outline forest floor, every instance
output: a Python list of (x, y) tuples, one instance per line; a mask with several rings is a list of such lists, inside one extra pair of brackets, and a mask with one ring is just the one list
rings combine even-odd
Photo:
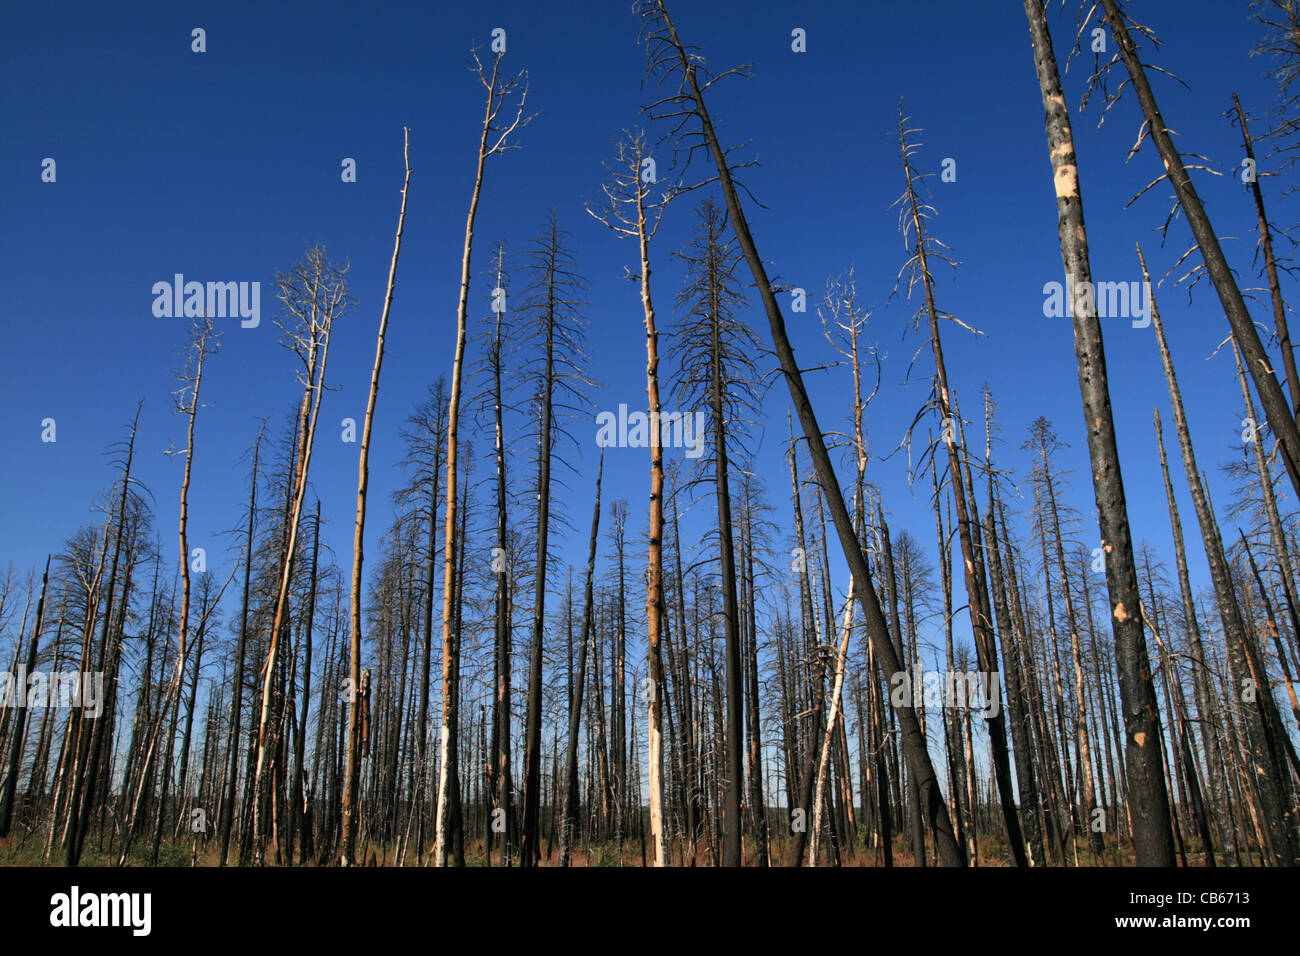
[[(219, 842), (163, 841), (153, 862), (151, 840), (139, 841), (128, 862), (130, 866), (213, 867), (219, 864), (220, 848)], [(614, 841), (584, 844), (575, 851), (570, 865), (576, 867), (639, 867), (644, 865), (640, 839), (625, 840), (621, 847)], [(62, 855), (56, 850), (45, 860), (44, 841), (47, 834), (43, 833), (13, 834), (0, 842), (0, 866), (58, 866)], [(1129, 843), (1107, 836), (1102, 854), (1094, 855), (1090, 849), (1080, 847), (1076, 856), (1073, 845), (1067, 847), (1067, 866), (1114, 867), (1134, 865), (1134, 857)], [(978, 866), (1009, 867), (1012, 859), (1005, 843), (991, 836), (977, 844)], [(105, 842), (102, 847), (93, 835), (87, 839), (80, 866), (91, 867), (116, 866), (119, 851)], [(883, 853), (876, 847), (864, 847), (860, 841), (852, 850), (841, 851), (840, 867), (875, 867), (884, 865)], [(673, 866), (712, 866), (714, 857), (708, 842), (701, 841), (693, 864), (682, 845), (674, 843), (670, 860)], [(393, 846), (364, 845), (365, 866), (395, 867)], [(917, 865), (901, 836), (892, 845), (893, 865), (901, 867)], [(484, 865), (482, 840), (465, 842), (466, 865), (480, 867)], [(783, 865), (789, 854), (789, 843), (773, 840), (768, 852), (771, 865)], [(1205, 856), (1199, 844), (1186, 846), (1186, 866), (1205, 867)], [(754, 840), (746, 837), (742, 865), (749, 867), (758, 865)], [(542, 866), (558, 866), (558, 848), (543, 847)], [(821, 866), (835, 866), (834, 859), (823, 846)], [(503, 866), (499, 847), (493, 848), (492, 866)], [(414, 865), (414, 854), (408, 851), (406, 865)], [(321, 865), (315, 860), (306, 862), (306, 866)], [(931, 855), (927, 865), (938, 865)], [(232, 846), (232, 859), (238, 851)]]

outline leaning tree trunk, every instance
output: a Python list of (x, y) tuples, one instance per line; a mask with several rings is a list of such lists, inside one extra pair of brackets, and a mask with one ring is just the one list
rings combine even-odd
[[(1263, 664), (1237, 600), (1222, 541), (1195, 458), (1185, 411), (1154, 294), (1150, 302), (1151, 318), (1168, 387), (1186, 475), (1200, 529), (1223, 626), (1230, 668), (1240, 694), (1253, 782), (1259, 797), (1265, 848), (1274, 865), (1291, 866), (1297, 861), (1291, 829), (1294, 813), (1288, 813), (1286, 761), (1278, 758), (1272, 729), (1279, 724), (1269, 712), (1273, 696)], [(1151, 282), (1139, 244), (1138, 253), (1145, 283)], [(1247, 694), (1245, 687), (1253, 681), (1253, 694)]]
[[(358, 483), (349, 611), (350, 632), (349, 665), (350, 687), (355, 693), (361, 686), (361, 627), (362, 575), (364, 556), (364, 533), (369, 473), (368, 462), (369, 450), (385, 347), (385, 338), (394, 292), (396, 273), (403, 233), (411, 170), (409, 163), (409, 129), (404, 127), (404, 153), (405, 175), (394, 247), (377, 336), (376, 351), (370, 383), (359, 454)], [(342, 808), (341, 864), (346, 866), (352, 865), (358, 820), (362, 739), (361, 706), (354, 706), (349, 709), (347, 753)]]
[(1207, 273), (1214, 285), (1227, 319), (1242, 351), (1274, 434), (1278, 436), (1280, 452), (1294, 488), (1300, 495), (1300, 429), (1272, 369), (1272, 363), (1265, 350), (1213, 227), (1161, 114), (1136, 47), (1126, 25), (1117, 0), (1101, 0), (1106, 22), (1110, 27), (1144, 115), (1148, 132), (1159, 152), (1168, 178), (1201, 253)]
[(1210, 682), (1209, 670), (1190, 582), (1182, 523), (1174, 494), (1164, 442), (1160, 416), (1157, 409), (1154, 420), (1158, 450), (1173, 539), (1185, 630), (1190, 648), (1194, 695), (1200, 720), (1211, 787), (1215, 797), (1215, 808), (1222, 834), (1224, 855), (1230, 860), (1237, 856), (1234, 831), (1229, 810), (1229, 795), (1223, 769), (1224, 765), (1220, 747), (1220, 719)]
[[(1116, 647), (1116, 657), (1126, 736), (1125, 758), (1138, 866), (1174, 866), (1174, 847), (1160, 747), (1160, 719), (1139, 608), (1138, 582), (1112, 413), (1103, 342), (1094, 300), (1083, 291), (1091, 288), (1091, 270), (1072, 131), (1042, 0), (1024, 0), (1045, 112), (1046, 129), (1058, 207), (1058, 232), (1065, 272), (1072, 280), (1069, 294), (1080, 385)], [(1117, 38), (1123, 29), (1112, 0), (1103, 0)], [(1157, 113), (1152, 131), (1167, 142), (1168, 136)]]
[[(10, 731), (11, 737), (6, 773), (0, 792), (0, 839), (7, 837), (9, 833), (23, 749), (25, 722), (27, 715), (26, 693), (20, 688), (17, 694), (15, 717)], [(42, 579), (41, 591), (37, 606), (34, 628), (30, 642), (26, 666), (27, 674), (35, 670), (39, 639), (44, 619), (44, 612), (50, 560), (48, 556)]]
[[(709, 115), (693, 61), (689, 59), (661, 0), (652, 0), (651, 20), (662, 20), (661, 42), (670, 45), (666, 55), (672, 57), (686, 82), (681, 94), (685, 107), (697, 117), (704, 141), (716, 167), (732, 225), (763, 302), (775, 348), (793, 403), (810, 448), (816, 473), (823, 489), (855, 586), (856, 597), (862, 605), (870, 638), (888, 674), (903, 669), (888, 638), (888, 628), (827, 450), (824, 436), (811, 405), (776, 296), (748, 226), (727, 159)], [(904, 748), (926, 806), (938, 843), (940, 856), (945, 865), (962, 866), (965, 862), (961, 847), (957, 843), (921, 728), (913, 707), (898, 707)]]
[[(1300, 375), (1298, 371), (1286, 314), (1287, 310), (1281, 291), (1276, 254), (1274, 250), (1272, 229), (1267, 217), (1258, 172), (1250, 178), (1250, 186), (1258, 223), (1260, 249), (1263, 253), (1265, 269), (1273, 312), (1274, 324), (1293, 407), (1300, 415)], [(1234, 108), (1240, 125), (1246, 157), (1254, 164), (1255, 154), (1246, 116), (1235, 91), (1233, 97)]]
[(304, 857), (308, 853), (311, 835), (310, 822), (305, 811), (303, 780), (308, 713), (310, 705), (313, 620), (315, 616), (320, 538), (321, 505), (317, 499), (314, 524), (313, 547), (304, 636), (303, 686), (298, 731), (295, 736), (294, 766), (291, 788), (291, 808), (287, 858), (292, 864), (295, 833), (301, 823)]
[[(80, 858), (94, 799), (101, 755), (114, 720), (113, 710), (109, 708), (93, 721), (93, 732), (87, 732), (83, 726), (78, 740), (86, 742), (84, 778), (74, 774), (72, 795), (69, 805), (71, 823), (66, 850), (67, 865), (76, 865)], [(103, 673), (106, 656), (109, 652), (118, 566), (121, 554), (139, 411), (139, 405), (132, 426), (122, 478), (122, 489), (118, 500), (114, 546), (99, 652), (99, 671)], [(199, 350), (205, 349), (209, 326), (205, 325), (197, 340)], [(188, 588), (188, 552), (182, 550), (185, 579)], [(182, 495), (182, 524), (185, 520), (187, 497)], [(198, 375), (201, 375), (203, 356), (198, 357)], [(187, 451), (186, 482), (187, 487), (190, 455)], [(192, 449), (193, 420), (191, 415), (190, 444)], [(125, 604), (129, 599), (124, 587), (122, 599)], [(110, 680), (117, 675), (109, 674)]]
[(810, 822), (812, 829), (809, 847), (809, 861), (811, 866), (817, 866), (818, 862), (821, 822), (825, 797), (827, 771), (833, 737), (841, 715), (841, 704), (846, 657), (848, 652), (853, 616), (852, 587), (850, 587), (849, 598), (845, 603), (840, 640), (835, 652), (835, 665), (829, 714), (822, 739), (816, 743), (818, 756)]
[[(908, 142), (900, 107), (900, 140), (906, 180), (907, 215), (910, 219), (915, 248), (915, 275), (920, 277), (924, 295), (923, 309), (928, 319), (930, 343), (935, 364), (937, 400), (949, 465), (950, 486), (956, 513), (958, 535), (963, 556), (964, 584), (968, 597), (968, 612), (980, 667), (985, 673), (998, 674), (998, 659), (988, 592), (984, 575), (982, 554), (976, 548), (977, 521), (974, 503), (968, 500), (963, 480), (962, 461), (965, 455), (964, 441), (959, 436), (940, 332), (933, 280), (929, 266), (930, 242), (909, 156), (913, 147)], [(1014, 802), (1004, 717), (1000, 709), (986, 718), (997, 784), (1009, 849), (1016, 866), (1027, 866), (1023, 838)]]

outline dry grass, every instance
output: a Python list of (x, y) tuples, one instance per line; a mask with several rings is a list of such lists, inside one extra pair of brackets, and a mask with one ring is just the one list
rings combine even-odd
[[(642, 842), (635, 838), (624, 841), (621, 847), (613, 842), (580, 844), (571, 858), (572, 867), (642, 867)], [(47, 861), (44, 857), (45, 830), (13, 835), (0, 842), (0, 866), (61, 866), (61, 857), (57, 844)], [(220, 843), (214, 839), (207, 842), (163, 840), (159, 850), (158, 866), (218, 866)], [(1082, 847), (1067, 846), (1068, 866), (1101, 867), (1134, 866), (1135, 858), (1129, 842), (1106, 834), (1103, 853), (1099, 856)], [(1011, 867), (1010, 850), (1000, 838), (990, 836), (977, 844), (979, 867)], [(118, 849), (108, 843), (107, 833), (102, 847), (94, 833), (87, 840), (80, 866), (93, 867), (116, 866)], [(883, 855), (878, 848), (858, 844), (841, 850), (841, 867), (882, 867)], [(393, 866), (394, 846), (365, 843), (361, 852), (367, 866)], [(902, 837), (895, 838), (892, 847), (894, 867), (915, 867), (915, 860)], [(787, 839), (772, 839), (769, 850), (770, 866), (784, 866), (790, 849)], [(151, 839), (138, 840), (127, 865), (150, 866)], [(467, 840), (465, 844), (466, 866), (484, 866), (483, 841)], [(703, 840), (697, 845), (694, 866), (714, 866), (714, 856), (708, 841)], [(691, 866), (685, 846), (679, 840), (671, 844), (672, 866)], [(1188, 867), (1205, 867), (1204, 849), (1197, 843), (1186, 847)], [(752, 837), (746, 837), (743, 848), (743, 866), (757, 866), (756, 848)], [(542, 866), (558, 866), (559, 846), (549, 847), (544, 841)], [(835, 866), (828, 847), (823, 845), (820, 866)], [(499, 845), (494, 849), (492, 866), (502, 866)], [(407, 850), (407, 866), (414, 866), (415, 850)], [(927, 865), (937, 865), (931, 846)], [(320, 862), (313, 860), (295, 865), (317, 866)], [(432, 848), (426, 845), (426, 866)], [(232, 846), (232, 857), (237, 857), (237, 849)]]

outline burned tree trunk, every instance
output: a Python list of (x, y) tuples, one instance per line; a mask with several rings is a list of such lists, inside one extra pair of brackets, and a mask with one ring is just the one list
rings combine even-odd
[[(409, 129), (404, 128), (404, 155), (405, 175), (394, 247), (377, 335), (375, 359), (373, 365), (359, 453), (357, 503), (354, 529), (349, 618), (350, 622), (349, 669), (351, 689), (359, 689), (362, 683), (361, 658), (362, 635), (361, 630), (362, 574), (364, 558), (364, 535), (369, 477), (369, 450), (385, 347), (385, 339), (394, 292), (397, 267), (401, 248), (411, 172), (409, 161)], [(354, 705), (349, 712), (348, 741), (342, 808), (341, 864), (345, 866), (353, 865), (360, 786), (360, 762), (362, 755), (362, 707)]]
[(566, 785), (561, 840), (560, 866), (564, 867), (569, 865), (579, 828), (579, 806), (580, 800), (577, 756), (586, 673), (587, 651), (593, 628), (593, 582), (601, 503), (600, 491), (603, 472), (603, 450), (598, 471), (588, 555), (582, 625), (572, 697), (569, 708), (565, 768)]
[(1247, 365), (1274, 433), (1278, 436), (1281, 455), (1294, 488), (1300, 494), (1300, 429), (1277, 379), (1218, 238), (1158, 106), (1137, 49), (1117, 0), (1100, 0), (1108, 24), (1118, 47), (1118, 54), (1126, 68), (1146, 122), (1146, 132), (1155, 144), (1163, 163), (1165, 174), (1174, 190), (1233, 333), (1247, 360)]
[(458, 527), (458, 459), (462, 373), (467, 333), (470, 266), (475, 223), (487, 158), (506, 149), (509, 136), (528, 121), (523, 114), (526, 86), (520, 94), (519, 110), (508, 126), (497, 126), (497, 119), (508, 98), (517, 91), (521, 79), (500, 76), (501, 54), (495, 55), (490, 76), (485, 76), (481, 62), (475, 53), (476, 73), (487, 94), (476, 164), (475, 179), (466, 223), (457, 309), (457, 332), (447, 418), (446, 497), (442, 632), (442, 710), (439, 749), (439, 781), (437, 795), (435, 865), (463, 864), (463, 833), (459, 830), (460, 792), (457, 759), (459, 688), (459, 617), (457, 583)]
[[(1138, 582), (1114, 427), (1104, 349), (1095, 301), (1082, 293), (1093, 286), (1071, 123), (1063, 95), (1043, 0), (1024, 0), (1045, 113), (1046, 133), (1053, 170), (1058, 212), (1058, 230), (1065, 273), (1073, 280), (1067, 294), (1070, 300), (1079, 383), (1087, 429), (1089, 452), (1110, 602), (1126, 738), (1125, 756), (1138, 865), (1174, 865), (1174, 849), (1159, 741), (1159, 715), (1140, 614)], [(1123, 30), (1113, 0), (1103, 0), (1113, 29)], [(1162, 120), (1156, 115), (1150, 126), (1167, 142)]]
[[(1219, 530), (1198, 471), (1183, 403), (1155, 298), (1152, 292), (1150, 303), (1151, 318), (1170, 395), (1186, 476), (1198, 520), (1222, 621), (1230, 666), (1241, 697), (1254, 786), (1259, 795), (1266, 852), (1274, 865), (1294, 865), (1297, 860), (1291, 823), (1295, 813), (1288, 812), (1287, 793), (1288, 774), (1284, 759), (1279, 759), (1274, 735), (1275, 717), (1269, 713), (1273, 698), (1267, 676), (1235, 593)], [(1139, 244), (1138, 253), (1145, 283), (1150, 281)]]
[[(24, 742), (25, 723), (27, 716), (27, 699), (26, 688), (18, 688), (13, 724), (9, 731), (11, 735), (5, 776), (0, 789), (0, 839), (7, 837), (10, 829)], [(39, 640), (43, 623), (49, 573), (50, 557), (47, 557), (28, 654), (26, 661), (26, 670), (29, 674), (35, 669)]]

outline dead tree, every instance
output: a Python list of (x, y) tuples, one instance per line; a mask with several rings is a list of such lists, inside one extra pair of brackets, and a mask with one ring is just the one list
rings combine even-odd
[[(899, 124), (900, 151), (907, 186), (899, 201), (901, 230), (910, 255), (899, 276), (907, 275), (907, 297), (919, 286), (924, 297), (916, 318), (927, 322), (936, 375), (934, 403), (942, 424), (942, 439), (947, 451), (951, 494), (955, 505), (958, 535), (962, 551), (969, 615), (980, 668), (987, 673), (997, 673), (999, 668), (982, 553), (976, 553), (977, 521), (974, 502), (968, 500), (962, 475), (965, 446), (959, 439), (952, 394), (940, 331), (940, 321), (945, 318), (973, 332), (972, 328), (951, 314), (938, 309), (930, 260), (948, 261), (945, 245), (931, 235), (927, 224), (934, 211), (930, 204), (922, 202), (919, 193), (921, 178), (913, 163), (915, 129), (909, 128), (900, 103)], [(1016, 866), (1026, 866), (1023, 839), (1014, 801), (1004, 719), (1000, 707), (995, 714), (986, 718), (1008, 845)]]
[[(855, 464), (854, 515), (859, 539), (863, 540), (867, 525), (866, 490), (866, 470), (868, 455), (863, 413), (880, 386), (880, 363), (875, 351), (862, 345), (860, 338), (869, 314), (858, 307), (855, 274), (851, 268), (847, 274), (829, 283), (824, 305), (819, 312), (826, 337), (839, 354), (850, 363), (853, 385), (852, 434), (848, 436)], [(811, 864), (816, 866), (827, 769), (833, 736), (842, 726), (842, 700), (844, 676), (853, 619), (851, 599), (845, 605), (841, 639), (836, 650), (829, 723), (818, 748), (819, 752), (813, 800), (812, 834), (809, 858)], [(875, 365), (876, 381), (870, 394), (864, 394), (863, 365), (864, 354)]]
[(417, 699), (414, 755), (411, 769), (414, 779), (410, 810), (414, 824), (417, 863), (423, 865), (426, 833), (426, 808), (432, 790), (429, 733), (430, 679), (434, 649), (434, 626), (433, 621), (438, 550), (436, 541), (446, 429), (447, 400), (444, 380), (440, 377), (408, 418), (409, 429), (402, 433), (408, 451), (403, 463), (413, 469), (412, 481), (395, 496), (419, 514), (418, 526), (423, 529), (424, 536), (419, 554), (422, 601), (419, 626), (421, 630), (420, 675), (416, 688)]
[[(1010, 577), (1013, 573), (1006, 541), (998, 531), (998, 477), (992, 464), (993, 403), (992, 394), (985, 392), (986, 432), (985, 471), (988, 484), (988, 501), (983, 535), (988, 556), (993, 605), (998, 627), (1001, 633), (1002, 671), (1005, 675), (1007, 702), (1025, 839), (1027, 864), (1032, 867), (1045, 865), (1047, 861), (1043, 845), (1038, 784), (1035, 778), (1032, 721), (1026, 705), (1025, 681), (1019, 650), (1024, 644), (1024, 636), (1019, 627), (1019, 618), (1012, 613)], [(1003, 571), (1003, 554), (1007, 554), (1008, 574)]]
[[(457, 310), (457, 333), (447, 415), (446, 490), (442, 632), (442, 713), (440, 722), (439, 771), (435, 833), (435, 866), (463, 865), (463, 832), (459, 827), (460, 790), (457, 757), (459, 691), (458, 674), (459, 615), (457, 606), (458, 504), (458, 462), (462, 372), (467, 334), (470, 273), (474, 228), (487, 159), (510, 148), (508, 138), (529, 121), (523, 112), (527, 93), (526, 73), (508, 79), (500, 74), (502, 53), (494, 56), (490, 74), (486, 74), (476, 50), (473, 54), (474, 71), (486, 92), (484, 115), (477, 154), (475, 177), (466, 224)], [(516, 94), (520, 97), (516, 114), (511, 122), (498, 121), (503, 108)]]
[[(1227, 320), (1242, 352), (1274, 434), (1279, 438), (1280, 453), (1293, 486), (1300, 495), (1300, 433), (1294, 413), (1281, 388), (1216, 233), (1156, 101), (1129, 25), (1140, 35), (1152, 38), (1151, 30), (1132, 20), (1121, 9), (1119, 0), (1099, 0), (1118, 50), (1099, 75), (1118, 61), (1124, 64), (1145, 120), (1137, 141), (1129, 155), (1135, 153), (1148, 136), (1155, 144), (1165, 171), (1148, 188), (1165, 179), (1170, 183), (1199, 250), (1205, 270), (1215, 288)], [(1107, 109), (1120, 93), (1107, 94)]]
[[(1287, 307), (1281, 291), (1279, 258), (1274, 245), (1274, 229), (1267, 217), (1260, 180), (1264, 174), (1258, 168), (1254, 145), (1246, 114), (1235, 91), (1233, 95), (1234, 112), (1242, 134), (1243, 146), (1251, 174), (1247, 176), (1257, 220), (1257, 252), (1262, 255), (1264, 272), (1268, 286), (1275, 331), (1294, 411), (1300, 415), (1300, 375), (1298, 371), (1287, 318)], [(1294, 14), (1294, 0), (1290, 0)]]
[(752, 358), (758, 351), (758, 339), (738, 315), (746, 302), (735, 274), (741, 260), (735, 244), (727, 235), (727, 215), (708, 198), (698, 207), (696, 235), (680, 257), (686, 265), (686, 281), (676, 300), (683, 314), (674, 335), (680, 368), (675, 390), (685, 416), (702, 407), (708, 409), (707, 430), (710, 454), (700, 457), (700, 479), (711, 477), (717, 512), (719, 571), (722, 594), (725, 643), (726, 746), (723, 811), (723, 866), (741, 866), (741, 793), (744, 781), (743, 704), (740, 618), (737, 598), (730, 470), (744, 439), (744, 421), (757, 410), (756, 383), (759, 377)]
[(317, 422), (323, 398), (330, 337), (335, 323), (352, 303), (345, 278), (347, 268), (331, 264), (322, 245), (309, 249), (304, 259), (276, 277), (277, 295), (284, 306), (287, 321), (278, 323), (285, 334), (285, 343), (303, 365), (297, 375), (304, 390), (297, 413), (292, 456), (294, 463), (285, 522), (285, 537), (277, 572), (278, 580), (266, 659), (262, 667), (263, 684), (259, 708), (256, 767), (251, 782), (253, 797), (253, 841), (258, 860), (263, 856), (264, 817), (269, 796), (268, 772), (278, 750), (278, 742), (271, 738), (278, 721), (272, 721), (272, 694), (277, 684), (280, 641), (288, 633), (289, 602), (297, 540), (306, 495)]
[[(361, 596), (364, 553), (364, 533), (369, 475), (369, 450), (385, 347), (385, 339), (394, 292), (397, 267), (401, 248), (411, 172), (409, 161), (409, 128), (404, 128), (404, 155), (405, 175), (394, 247), (377, 336), (376, 351), (369, 388), (359, 453), (358, 483), (351, 577), (350, 617), (349, 688), (359, 688), (361, 684)], [(360, 707), (354, 707), (349, 711), (348, 746), (342, 806), (341, 864), (347, 866), (352, 865), (357, 825), (357, 807), (359, 799), (359, 765), (362, 749)]]
[[(100, 765), (108, 761), (105, 753), (115, 716), (112, 706), (107, 706), (87, 729), (84, 717), (76, 723), (78, 731), (71, 796), (68, 804), (69, 820), (65, 842), (67, 865), (76, 865), (80, 858), (93, 803), (96, 799)], [(109, 517), (114, 529), (113, 557), (110, 565), (105, 609), (99, 643), (97, 671), (105, 674), (111, 695), (107, 705), (114, 702), (122, 629), (118, 628), (116, 636), (112, 635), (119, 566), (122, 557), (140, 406), (138, 404), (126, 446), (115, 518)], [(194, 331), (189, 361), (198, 365), (193, 384), (196, 392), (205, 354), (216, 351), (216, 342), (208, 343), (207, 337), (214, 334), (208, 319)], [(182, 495), (182, 536), (186, 517), (189, 468), (188, 456)], [(123, 609), (129, 606), (129, 573), (121, 598)], [(85, 674), (89, 659), (83, 654), (80, 670)], [(182, 550), (184, 569), (188, 571), (188, 552)], [(183, 372), (181, 381), (188, 381)]]
[(292, 863), (295, 838), (301, 829), (303, 857), (310, 856), (311, 838), (310, 817), (304, 810), (307, 805), (307, 795), (304, 791), (303, 781), (307, 728), (311, 689), (311, 670), (313, 654), (313, 631), (316, 613), (321, 523), (321, 506), (318, 498), (314, 515), (311, 566), (308, 580), (307, 603), (302, 627), (304, 651), (300, 713), (294, 738), (294, 760), (289, 799), (290, 806), (287, 860)]
[[(705, 149), (718, 174), (730, 222), (761, 297), (778, 358), (797, 413), (852, 576), (857, 599), (863, 607), (869, 634), (887, 672), (897, 672), (901, 667), (888, 636), (888, 629), (827, 450), (785, 328), (785, 321), (740, 204), (732, 167), (722, 146), (705, 103), (704, 93), (719, 77), (701, 77), (702, 57), (688, 51), (678, 36), (662, 0), (641, 0), (642, 36), (647, 46), (649, 76), (660, 84), (669, 84), (669, 93), (647, 109), (674, 124), (677, 133), (686, 130), (693, 149)], [(919, 723), (912, 707), (899, 708), (905, 751), (918, 781), (945, 865), (963, 866), (963, 854), (953, 832)]]
[(245, 539), (245, 555), (239, 628), (235, 653), (230, 726), (227, 741), (228, 764), (219, 815), (218, 828), (221, 834), (219, 865), (223, 866), (227, 863), (231, 836), (234, 828), (234, 806), (237, 787), (245, 662), (249, 624), (248, 618), (251, 571), (252, 567), (260, 452), (265, 430), (264, 420), (253, 445), (247, 521)]
[[(1096, 804), (1096, 791), (1092, 771), (1092, 744), (1088, 729), (1088, 708), (1077, 616), (1066, 563), (1062, 514), (1066, 510), (1060, 503), (1062, 489), (1059, 474), (1053, 470), (1053, 453), (1065, 444), (1052, 431), (1050, 422), (1040, 415), (1031, 426), (1031, 435), (1024, 447), (1037, 452), (1039, 459), (1031, 476), (1038, 493), (1035, 507), (1043, 532), (1043, 546), (1045, 555), (1049, 536), (1052, 541), (1065, 609), (1065, 623), (1069, 633), (1076, 709), (1075, 736), (1080, 772), (1078, 783), (1081, 813), (1072, 813), (1076, 831), (1088, 831), (1093, 852), (1099, 855), (1103, 848), (1100, 832), (1090, 826)], [(1052, 597), (1049, 590), (1045, 598), (1050, 602)]]
[[(25, 721), (27, 716), (27, 695), (24, 688), (18, 688), (14, 722), (9, 731), (11, 735), (5, 776), (0, 787), (0, 839), (7, 837), (9, 833), (24, 742)], [(39, 641), (42, 629), (51, 558), (47, 556), (47, 561), (42, 577), (41, 590), (37, 605), (36, 615), (25, 667), (29, 673), (35, 670)]]
[[(209, 317), (201, 317), (194, 326), (185, 369), (178, 376), (182, 386), (174, 392), (176, 410), (187, 417), (186, 448), (182, 453), (169, 450), (169, 454), (184, 454), (185, 462), (181, 484), (178, 529), (182, 587), (176, 668), (162, 695), (158, 712), (144, 752), (143, 764), (119, 856), (119, 865), (123, 865), (128, 858), (146, 786), (150, 783), (153, 756), (164, 721), (176, 703), (185, 670), (188, 648), (190, 589), (190, 556), (188, 534), (189, 490), (194, 452), (194, 439), (204, 364), (207, 357), (217, 351), (216, 334)], [(167, 738), (168, 765), (174, 742), (170, 733)], [(166, 800), (165, 791), (159, 798), (159, 814), (163, 811)], [(220, 602), (220, 591), (212, 606)], [(75, 858), (68, 865), (75, 865)], [(198, 625), (203, 626), (206, 617)]]
[[(1140, 614), (1138, 583), (1113, 420), (1102, 335), (1094, 298), (1086, 293), (1093, 285), (1071, 122), (1063, 93), (1043, 0), (1024, 0), (1045, 114), (1045, 123), (1058, 209), (1058, 230), (1064, 267), (1073, 287), (1066, 291), (1070, 301), (1079, 384), (1087, 429), (1089, 453), (1110, 602), (1126, 740), (1125, 759), (1129, 776), (1129, 805), (1133, 817), (1138, 865), (1174, 865), (1174, 850), (1159, 740), (1159, 715)], [(1105, 0), (1112, 29), (1122, 31), (1112, 0)], [(1150, 128), (1159, 130), (1159, 142), (1170, 142), (1158, 114)], [(1171, 153), (1187, 186), (1191, 187), (1175, 151)], [(1146, 78), (1134, 59), (1143, 87)], [(1143, 103), (1151, 98), (1148, 86)]]
[(593, 582), (601, 505), (600, 491), (603, 474), (603, 453), (602, 449), (596, 484), (596, 490), (588, 553), (583, 614), (572, 696), (569, 704), (565, 767), (565, 791), (561, 838), (560, 866), (567, 867), (570, 863), (579, 828), (579, 811), (580, 799), (577, 755), (586, 675), (587, 652), (593, 629)]
[(543, 664), (547, 574), (550, 555), (549, 536), (552, 512), (552, 469), (559, 438), (567, 437), (562, 426), (562, 413), (586, 401), (580, 387), (587, 383), (581, 367), (583, 358), (581, 302), (578, 297), (584, 285), (567, 244), (567, 235), (559, 227), (554, 209), (534, 245), (532, 261), (526, 268), (530, 276), (522, 311), (531, 319), (530, 341), (539, 354), (536, 364), (525, 372), (525, 379), (533, 390), (532, 410), (537, 423), (536, 480), (537, 521), (536, 526), (536, 556), (525, 726), (525, 751), (523, 813), (520, 843), (520, 864), (528, 868), (540, 862), (542, 780), (541, 775)]
[(663, 733), (664, 680), (661, 644), (666, 625), (663, 580), (663, 548), (664, 526), (663, 501), (664, 472), (662, 447), (658, 331), (651, 289), (650, 244), (673, 192), (670, 187), (657, 196), (651, 191), (653, 181), (645, 137), (640, 130), (632, 130), (619, 141), (616, 159), (606, 166), (610, 178), (602, 187), (607, 202), (603, 210), (588, 206), (588, 212), (619, 235), (636, 238), (641, 266), (637, 275), (646, 333), (647, 362), (646, 366), (648, 411), (652, 425), (650, 437), (651, 469), (649, 501), (649, 550), (646, 573), (646, 608), (648, 683), (647, 694), (650, 823), (654, 866), (668, 866), (664, 818)]
[[(494, 254), (495, 287), (493, 294), (493, 322), (484, 359), (490, 373), (494, 442), (496, 517), (496, 542), (492, 567), (495, 584), (494, 609), (494, 677), (492, 731), (492, 753), (488, 759), (488, 776), (494, 813), (499, 810), (505, 820), (502, 838), (502, 860), (509, 867), (516, 841), (511, 770), (512, 635), (511, 616), (511, 574), (508, 553), (509, 548), (507, 454), (504, 420), (505, 404), (502, 381), (505, 374), (505, 339), (503, 331), (507, 310), (507, 298), (504, 243), (499, 243)], [(490, 826), (485, 832), (485, 861), (490, 865), (494, 831)]]
[[(1151, 318), (1169, 391), (1186, 475), (1196, 511), (1224, 631), (1230, 667), (1241, 698), (1254, 788), (1259, 796), (1263, 847), (1273, 865), (1293, 865), (1299, 861), (1292, 830), (1295, 814), (1289, 807), (1289, 777), (1276, 732), (1281, 726), (1273, 712), (1271, 688), (1263, 662), (1237, 600), (1221, 537), (1194, 456), (1188, 423), (1154, 292), (1150, 300)], [(1140, 245), (1137, 249), (1145, 283), (1151, 283)]]

